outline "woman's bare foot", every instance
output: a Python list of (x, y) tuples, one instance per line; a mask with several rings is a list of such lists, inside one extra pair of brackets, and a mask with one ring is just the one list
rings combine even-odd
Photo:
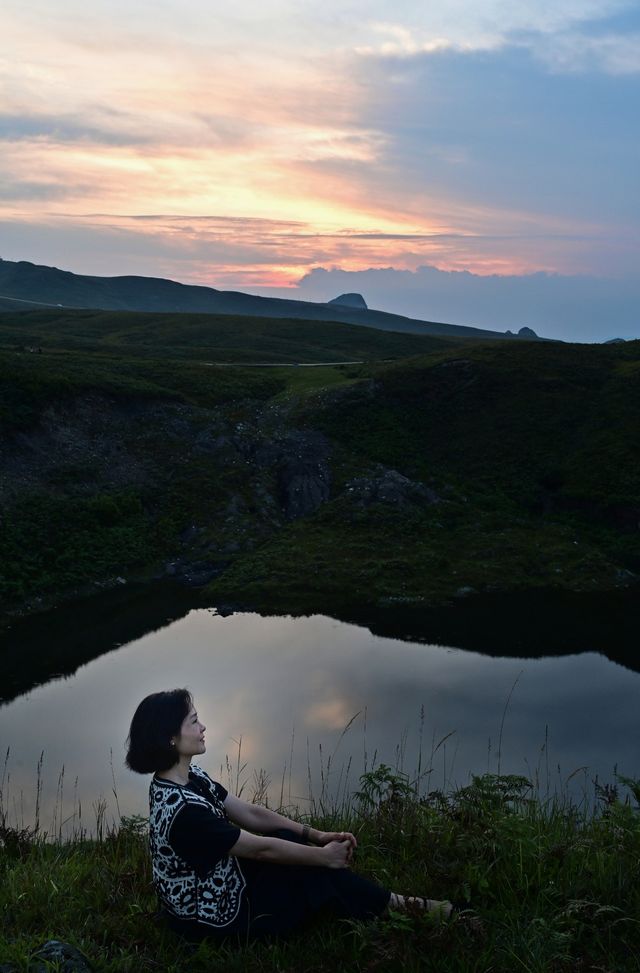
[(388, 908), (392, 910), (402, 911), (412, 915), (420, 914), (425, 912), (431, 915), (437, 920), (443, 922), (448, 921), (455, 914), (473, 934), (478, 935), (483, 932), (483, 923), (477, 914), (465, 906), (456, 906), (448, 900), (437, 900), (418, 897), (406, 897), (392, 892)]
[(449, 919), (453, 911), (453, 906), (451, 902), (447, 900), (437, 900), (413, 896), (409, 897), (400, 895), (392, 892), (389, 904), (389, 909), (412, 913), (425, 912), (432, 914), (443, 920)]

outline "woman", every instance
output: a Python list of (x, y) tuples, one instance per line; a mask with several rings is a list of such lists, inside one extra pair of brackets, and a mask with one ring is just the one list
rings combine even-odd
[(404, 897), (388, 891), (348, 870), (357, 842), (353, 833), (323, 832), (291, 820), (264, 807), (247, 803), (232, 795), (197, 766), (191, 764), (192, 758), (205, 752), (205, 727), (199, 720), (188, 689), (151, 694), (140, 703), (131, 722), (126, 762), (131, 771), (154, 774), (150, 787), (150, 844), (154, 884), (170, 927), (192, 940), (238, 935), (243, 938), (286, 934), (323, 910), (341, 918), (370, 919), (384, 914), (389, 909), (424, 909), (448, 918), (453, 908), (450, 902)]

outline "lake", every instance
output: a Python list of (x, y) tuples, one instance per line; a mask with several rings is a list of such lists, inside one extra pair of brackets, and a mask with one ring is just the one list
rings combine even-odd
[[(146, 813), (148, 778), (134, 775), (123, 766), (124, 743), (132, 713), (143, 695), (184, 685), (192, 689), (200, 717), (207, 727), (207, 752), (197, 760), (210, 774), (248, 798), (265, 787), (272, 805), (308, 806), (308, 800), (341, 800), (357, 787), (360, 774), (382, 761), (415, 777), (420, 771), (422, 792), (467, 783), (473, 773), (519, 773), (536, 781), (542, 795), (569, 789), (573, 796), (593, 800), (595, 778), (612, 783), (616, 767), (627, 776), (640, 776), (637, 715), (640, 710), (640, 673), (598, 652), (585, 634), (585, 652), (568, 643), (564, 655), (518, 658), (517, 646), (524, 636), (514, 632), (512, 657), (502, 656), (485, 631), (486, 652), (375, 634), (367, 627), (320, 615), (294, 618), (193, 607), (193, 595), (140, 593), (126, 597), (109, 595), (14, 625), (3, 653), (4, 701), (0, 708), (0, 760), (8, 750), (2, 789), (4, 808), (11, 824), (32, 825), (38, 801), (40, 825), (50, 832), (69, 834), (79, 825), (93, 831), (99, 802), (107, 802), (106, 818)], [(498, 647), (508, 638), (502, 630)]]

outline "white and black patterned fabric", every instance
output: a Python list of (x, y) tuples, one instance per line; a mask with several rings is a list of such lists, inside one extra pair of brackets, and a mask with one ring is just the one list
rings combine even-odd
[[(222, 942), (232, 938), (237, 941), (287, 935), (325, 910), (339, 918), (366, 919), (380, 915), (388, 904), (390, 892), (347, 869), (330, 869), (325, 867), (279, 864), (242, 858), (242, 869), (237, 858), (228, 854), (240, 835), (240, 829), (229, 821), (224, 806), (227, 790), (198, 767), (192, 765), (186, 787), (155, 777), (150, 786), (150, 831), (154, 881), (169, 927), (190, 941), (196, 942), (204, 938)], [(303, 840), (299, 830), (280, 829), (272, 836), (299, 843)]]
[[(223, 804), (226, 792), (221, 786), (216, 784), (199, 767), (191, 766), (189, 785), (182, 786), (161, 778), (153, 777), (150, 787), (150, 845), (154, 885), (159, 898), (169, 914), (180, 920), (190, 920), (220, 930), (234, 923), (239, 914), (246, 882), (237, 858), (225, 854), (238, 838), (240, 830), (229, 823)], [(172, 839), (172, 827), (185, 809), (190, 809), (185, 818), (197, 811), (198, 817), (220, 833), (220, 842), (215, 862), (210, 860), (205, 868), (195, 868), (179, 854)], [(209, 854), (213, 843), (208, 842)]]

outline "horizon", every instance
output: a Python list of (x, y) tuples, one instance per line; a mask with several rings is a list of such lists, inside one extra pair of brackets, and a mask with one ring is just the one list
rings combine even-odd
[[(328, 272), (321, 268), (316, 268), (299, 283), (301, 288), (307, 286), (310, 291), (310, 296), (298, 292), (292, 295), (289, 290), (279, 291), (275, 288), (266, 288), (261, 292), (248, 290), (243, 293), (288, 300), (293, 300), (317, 304), (326, 304), (344, 294), (357, 294), (364, 298), (369, 310), (399, 315), (416, 320), (428, 320), (412, 314), (410, 305), (411, 295), (409, 295), (409, 304), (405, 310), (399, 310), (389, 298), (387, 289), (378, 292), (383, 306), (371, 302), (366, 295), (348, 287), (351, 277), (367, 277), (373, 274), (375, 284), (375, 272), (369, 271), (351, 274), (336, 271)], [(473, 289), (478, 283), (482, 288), (492, 284), (499, 289), (509, 285), (517, 290), (512, 296), (515, 301), (523, 299), (522, 286), (548, 284), (555, 288), (571, 282), (572, 278), (563, 278), (559, 275), (550, 275), (543, 272), (538, 272), (518, 277), (507, 277), (503, 275), (474, 275), (468, 272), (443, 273), (432, 267), (421, 267), (417, 272), (430, 272), (445, 282), (445, 291), (440, 296), (444, 307), (454, 307), (457, 303), (459, 308), (464, 308), (464, 302), (476, 299)], [(461, 320), (448, 320), (443, 312), (442, 316), (432, 315), (429, 320), (450, 324), (475, 327), (491, 331), (509, 330), (515, 333), (522, 328), (532, 328), (532, 324), (515, 323), (509, 316), (505, 317), (505, 307), (502, 308), (502, 318), (494, 312), (496, 301), (490, 299), (482, 309), (474, 305), (471, 313), (476, 315), (477, 321), (464, 320), (464, 310), (460, 310)], [(631, 341), (640, 340), (637, 334), (625, 334), (621, 331), (614, 335), (605, 336), (577, 337), (569, 333), (564, 338), (560, 332), (551, 336), (537, 331), (538, 337), (578, 343), (600, 343), (616, 340)], [(472, 292), (465, 294), (452, 294), (451, 289), (446, 290), (446, 282), (456, 277), (464, 278), (467, 284), (471, 284)], [(116, 275), (101, 274), (92, 276), (107, 279), (117, 279), (121, 277), (133, 276), (142, 279), (163, 279), (187, 286), (209, 286), (207, 285), (193, 285), (186, 281), (142, 275)], [(596, 305), (594, 316), (593, 293), (588, 292), (584, 295), (583, 310), (588, 316), (590, 312), (596, 321), (601, 308)], [(48, 307), (59, 307), (63, 305), (10, 297), (0, 293), (0, 297), (20, 303), (31, 303)], [(47, 269), (83, 276), (67, 268), (52, 267)], [(496, 295), (504, 306), (507, 294)], [(21, 261), (38, 267), (47, 266), (26, 260)], [(600, 305), (604, 299), (608, 300), (610, 295), (600, 293)], [(329, 292), (335, 276), (337, 277), (334, 292)], [(0, 256), (0, 262), (14, 262)], [(404, 295), (400, 294), (398, 302), (402, 305)], [(341, 282), (346, 285), (340, 290), (338, 286)], [(581, 329), (585, 332), (585, 324), (583, 319)], [(224, 289), (210, 288), (222, 292)], [(185, 314), (206, 312), (184, 312)], [(434, 290), (432, 286), (431, 291), (432, 300)]]
[(5, 91), (0, 120), (5, 162), (0, 191), (5, 259), (67, 267), (79, 274), (153, 276), (260, 295), (323, 302), (346, 290), (361, 292), (371, 307), (417, 318), (505, 330), (527, 326), (547, 336), (581, 341), (640, 336), (640, 201), (636, 172), (640, 137), (635, 117), (640, 89), (640, 11), (629, 0), (562, 0), (540, 4), (525, 0), (506, 9), (495, 0), (432, 4), (428, 10), (412, 0), (398, 9), (387, 0), (374, 0), (364, 17), (354, 4), (329, 2), (320, 10), (276, 0), (232, 11), (197, 0), (186, 10), (174, 0), (157, 7), (96, 2), (89, 13), (77, 0), (61, 0), (54, 10), (40, 0), (27, 7), (8, 0), (1, 15), (6, 54), (0, 69)]

